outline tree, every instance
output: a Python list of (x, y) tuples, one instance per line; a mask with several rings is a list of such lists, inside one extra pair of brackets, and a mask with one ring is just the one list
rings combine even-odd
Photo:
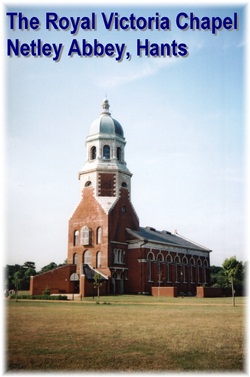
[(227, 288), (228, 286), (228, 280), (224, 270), (223, 267), (217, 266), (211, 266), (211, 275), (210, 273), (211, 281), (211, 286), (214, 287), (219, 287), (223, 289)]
[(39, 275), (40, 273), (44, 273), (54, 269), (57, 267), (58, 267), (56, 263), (55, 262), (51, 262), (51, 263), (43, 267), (42, 268), (40, 272), (39, 271)]
[(15, 283), (16, 281), (16, 273), (19, 272), (18, 276), (19, 278), (18, 289), (27, 290), (29, 289), (30, 283), (30, 276), (32, 276), (36, 275), (36, 270), (35, 263), (33, 262), (26, 262), (22, 265), (17, 265), (19, 264), (11, 265), (7, 265), (5, 268), (5, 285), (6, 289), (10, 290), (12, 289), (16, 289)]
[(27, 261), (29, 262), (25, 262), (21, 269), (23, 275), (23, 279), (22, 288), (25, 290), (29, 290), (30, 284), (30, 277), (36, 275), (36, 270), (35, 263), (33, 262)]
[(100, 288), (101, 285), (102, 287), (102, 279), (100, 274), (96, 273), (95, 272), (94, 279), (94, 288), (97, 288), (97, 303), (99, 304)]
[(224, 261), (222, 266), (227, 277), (228, 281), (231, 286), (232, 290), (232, 303), (234, 307), (235, 305), (235, 285), (241, 283), (242, 283), (244, 274), (244, 267), (242, 262), (237, 260), (235, 256), (234, 256), (230, 258), (229, 258)]
[(6, 279), (5, 283), (5, 287), (9, 290), (15, 289), (14, 274), (19, 271), (21, 270), (21, 266), (17, 264), (13, 265), (6, 265), (5, 270), (5, 279)]
[(17, 303), (17, 299), (19, 286), (22, 282), (23, 278), (22, 280), (22, 276), (21, 271), (18, 271), (14, 273), (13, 281), (15, 288), (16, 301)]

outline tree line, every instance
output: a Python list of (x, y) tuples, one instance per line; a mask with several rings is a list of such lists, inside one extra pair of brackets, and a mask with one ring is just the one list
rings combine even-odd
[(222, 267), (211, 266), (211, 275), (210, 273), (211, 281), (211, 287), (217, 287), (221, 288), (223, 292), (227, 293), (229, 288), (231, 290), (231, 294), (233, 299), (233, 306), (235, 303), (234, 299), (235, 295), (246, 295), (246, 288), (247, 266), (247, 262), (243, 263), (242, 261), (238, 261), (235, 256), (234, 257), (228, 258), (223, 262)]
[(29, 290), (30, 286), (30, 277), (46, 272), (58, 267), (65, 265), (67, 262), (61, 264), (57, 264), (54, 262), (49, 263), (49, 264), (42, 267), (40, 271), (36, 271), (35, 262), (28, 261), (21, 265), (17, 264), (13, 265), (6, 265), (4, 273), (5, 281), (4, 285), (6, 290)]

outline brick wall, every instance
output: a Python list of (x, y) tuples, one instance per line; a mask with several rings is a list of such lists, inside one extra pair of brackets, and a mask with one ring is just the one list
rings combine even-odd
[(152, 296), (167, 297), (177, 297), (177, 288), (175, 287), (152, 287), (151, 293), (152, 291)]
[[(83, 263), (83, 255), (86, 250), (91, 250), (92, 260), (92, 266), (96, 268), (96, 256), (99, 251), (102, 251), (101, 266), (102, 268), (106, 268), (108, 264), (108, 221), (107, 216), (104, 211), (96, 200), (93, 195), (93, 187), (87, 187), (83, 189), (83, 194), (82, 199), (73, 214), (69, 221), (68, 242), (68, 263), (73, 263), (74, 254), (77, 253), (78, 257), (77, 273), (80, 274), (80, 264)], [(74, 246), (74, 234), (75, 230), (80, 231), (83, 226), (88, 226), (91, 230), (91, 241), (89, 245), (80, 245), (80, 240), (78, 246)], [(102, 229), (102, 243), (97, 245), (97, 230), (100, 226)]]
[(129, 198), (129, 193), (127, 189), (121, 188), (120, 191), (120, 197), (109, 215), (110, 241), (115, 241), (126, 242), (127, 238), (126, 228), (130, 228), (135, 230), (139, 230), (139, 221), (136, 214), (131, 202)]
[(197, 296), (198, 298), (211, 297), (221, 297), (222, 293), (222, 289), (221, 288), (213, 287), (197, 287)]
[(76, 270), (74, 265), (65, 265), (42, 274), (31, 277), (30, 284), (30, 294), (34, 295), (38, 295), (42, 294), (44, 290), (48, 288), (51, 294), (74, 293), (75, 283), (70, 281), (70, 277), (72, 273)]

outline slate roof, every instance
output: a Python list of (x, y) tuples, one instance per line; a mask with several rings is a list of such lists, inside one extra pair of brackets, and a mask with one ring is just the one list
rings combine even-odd
[[(138, 231), (127, 229), (128, 234), (138, 240), (153, 242), (160, 244), (168, 245), (172, 246), (185, 248), (203, 251), (211, 252), (212, 250), (198, 244), (185, 238), (185, 237), (163, 230), (164, 231), (159, 231), (151, 227), (141, 227)], [(130, 242), (134, 242), (131, 239)]]
[(101, 277), (101, 281), (107, 280), (108, 278), (104, 275), (98, 271), (94, 269), (88, 264), (83, 264), (83, 272), (88, 281), (93, 282), (94, 282), (94, 276), (97, 272)]

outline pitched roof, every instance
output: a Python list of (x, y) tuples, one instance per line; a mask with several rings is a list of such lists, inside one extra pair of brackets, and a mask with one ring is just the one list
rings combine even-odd
[(86, 277), (87, 280), (93, 282), (95, 274), (99, 274), (101, 277), (101, 281), (108, 280), (108, 277), (107, 277), (103, 274), (97, 270), (93, 268), (88, 264), (83, 264), (83, 272)]
[[(141, 240), (145, 242), (151, 242), (159, 244), (168, 245), (178, 247), (193, 249), (202, 251), (211, 252), (212, 250), (198, 244), (185, 238), (185, 237), (163, 230), (164, 231), (159, 231), (151, 227), (140, 227), (138, 231), (129, 229), (126, 229), (129, 235), (133, 237), (138, 240)], [(129, 240), (133, 243), (133, 238)]]

